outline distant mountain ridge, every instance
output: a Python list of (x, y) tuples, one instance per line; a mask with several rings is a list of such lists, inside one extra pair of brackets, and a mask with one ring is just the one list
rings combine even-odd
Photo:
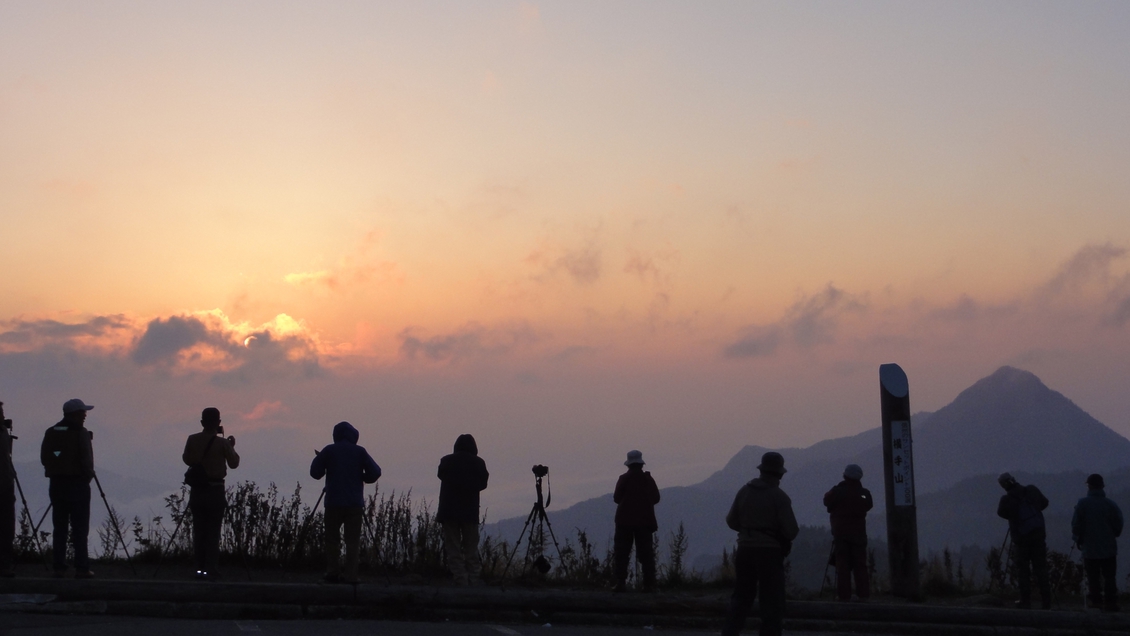
[[(1007, 471), (1034, 473), (1104, 472), (1130, 466), (1130, 441), (1086, 413), (1062, 394), (1050, 389), (1031, 372), (1005, 366), (961, 392), (951, 403), (934, 412), (913, 414), (916, 492), (920, 495), (920, 519), (932, 501), (947, 502), (947, 497), (930, 497), (966, 480)], [(655, 508), (663, 536), (683, 522), (691, 542), (689, 555), (716, 554), (733, 543), (733, 534), (722, 521), (738, 488), (756, 475), (762, 453), (776, 449), (784, 455), (788, 472), (782, 482), (801, 524), (827, 525), (827, 515), (822, 504), (822, 494), (840, 480), (844, 466), (852, 462), (864, 468), (864, 483), (879, 499), (871, 522), (873, 534), (883, 532), (879, 517), (883, 513), (882, 448), (879, 427), (851, 436), (823, 441), (806, 448), (773, 449), (748, 445), (732, 457), (723, 468), (696, 485), (661, 489), (662, 502)], [(587, 530), (592, 539), (599, 541), (611, 536), (615, 506), (607, 494), (549, 514), (558, 533), (571, 534), (574, 528)], [(511, 539), (519, 533), (524, 517), (499, 521), (491, 530)], [(961, 545), (964, 538), (955, 535), (950, 545)], [(662, 484), (662, 467), (657, 467), (656, 479)], [(911, 381), (911, 402), (913, 407), (914, 385)], [(969, 543), (984, 537), (971, 535)]]

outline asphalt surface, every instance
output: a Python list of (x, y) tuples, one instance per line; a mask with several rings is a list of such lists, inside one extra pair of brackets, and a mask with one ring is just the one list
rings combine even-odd
[[(702, 636), (716, 632), (635, 628), (619, 628), (592, 626), (512, 625), (447, 622), (438, 623), (358, 620), (304, 621), (245, 621), (156, 619), (103, 616), (60, 616), (0, 613), (0, 636), (149, 636), (184, 636), (201, 634), (232, 635), (255, 634), (289, 636), (373, 636), (626, 636), (661, 632), (669, 636)], [(786, 634), (798, 636), (828, 636), (826, 632), (795, 632), (786, 630)], [(869, 636), (855, 631), (854, 636)], [(746, 633), (757, 634), (755, 628)]]

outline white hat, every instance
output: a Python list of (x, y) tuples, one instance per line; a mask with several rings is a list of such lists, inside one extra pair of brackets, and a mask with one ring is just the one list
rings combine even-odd
[(642, 452), (638, 450), (632, 450), (627, 453), (627, 459), (624, 463), (625, 466), (630, 466), (636, 464), (642, 465), (645, 463), (642, 456)]
[(75, 398), (64, 402), (63, 409), (64, 414), (80, 411), (88, 411), (93, 409), (94, 405), (87, 405), (80, 399)]

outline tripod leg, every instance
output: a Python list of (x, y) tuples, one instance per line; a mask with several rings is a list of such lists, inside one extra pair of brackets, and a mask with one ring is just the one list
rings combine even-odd
[[(33, 534), (38, 538), (42, 524), (43, 524), (47, 516), (52, 511), (53, 503), (50, 503), (38, 523), (34, 526)], [(46, 569), (49, 571), (51, 570), (50, 560), (51, 556), (48, 552), (44, 563)]]
[(101, 497), (107, 510), (108, 514), (122, 546), (127, 560), (135, 576), (137, 573), (131, 558), (123, 536), (117, 521), (116, 516), (109, 505), (103, 489), (96, 474), (95, 473), (94, 479)]
[(156, 568), (150, 578), (155, 578), (160, 570), (163, 560), (163, 558), (168, 549), (171, 548), (179, 531), (188, 513), (183, 513), (176, 526), (173, 533), (171, 534), (165, 547), (159, 552), (158, 561)]
[(300, 532), (293, 551), (292, 552), (291, 560), (293, 561), (302, 545), (305, 539), (305, 536), (309, 526), (320, 504), (321, 504), (325, 494), (325, 489), (323, 489), (319, 497), (307, 518), (304, 522), (303, 526)]
[[(31, 515), (30, 510), (19, 479), (13, 466), (13, 476), (23, 507), (23, 511), (27, 521), (29, 529), (33, 528), (34, 521)], [(32, 537), (35, 542), (37, 552), (42, 552), (42, 547), (39, 540), (39, 534), (33, 530)]]
[(563, 570), (565, 570), (566, 574), (570, 573), (561, 555), (561, 551), (550, 522), (547, 515), (543, 509), (540, 510), (541, 517), (544, 521), (546, 526), (549, 530), (550, 535), (552, 539), (559, 558), (559, 562)]
[(822, 598), (823, 590), (825, 589), (827, 582), (828, 571), (830, 568), (832, 560), (834, 556), (835, 550), (835, 545), (833, 540), (832, 548), (827, 561), (818, 598)]
[(538, 510), (536, 503), (528, 516), (521, 532), (515, 544), (512, 552), (502, 573), (502, 577), (505, 578), (506, 574), (509, 572), (510, 566), (525, 534), (536, 514)]

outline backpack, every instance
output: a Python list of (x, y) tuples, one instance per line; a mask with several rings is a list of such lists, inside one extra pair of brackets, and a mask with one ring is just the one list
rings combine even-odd
[(183, 483), (191, 488), (206, 487), (211, 483), (203, 464), (203, 460), (207, 455), (213, 442), (214, 442), (217, 436), (212, 436), (209, 440), (201, 457), (201, 461), (195, 463), (189, 466), (185, 473)]

